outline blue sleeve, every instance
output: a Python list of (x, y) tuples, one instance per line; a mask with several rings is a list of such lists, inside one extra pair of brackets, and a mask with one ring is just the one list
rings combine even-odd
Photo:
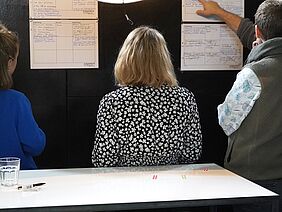
[(23, 95), (19, 102), (19, 109), (17, 119), (17, 129), (18, 135), (22, 145), (23, 151), (33, 156), (37, 156), (38, 155), (44, 150), (46, 142), (46, 138), (44, 133), (38, 126), (33, 116), (31, 105), (29, 100)]
[(218, 106), (218, 117), (220, 126), (222, 127), (226, 135), (230, 135), (238, 129), (251, 110), (254, 105), (256, 100), (259, 98), (261, 91), (261, 85), (259, 80), (255, 73), (249, 68), (245, 68), (238, 73), (236, 80), (233, 85), (233, 86), (227, 95), (224, 102)]

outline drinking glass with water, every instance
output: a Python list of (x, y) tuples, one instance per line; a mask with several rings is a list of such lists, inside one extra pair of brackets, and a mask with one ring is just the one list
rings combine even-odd
[(5, 158), (0, 158), (0, 184), (1, 186), (10, 187), (15, 186), (18, 184), (18, 180), (20, 167), (20, 158), (14, 157), (3, 157)]

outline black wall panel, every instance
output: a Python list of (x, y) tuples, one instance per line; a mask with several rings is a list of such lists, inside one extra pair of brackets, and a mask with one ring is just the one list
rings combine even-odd
[(69, 97), (68, 100), (68, 127), (68, 140), (69, 142), (66, 150), (68, 153), (68, 162), (67, 167), (87, 167), (91, 166), (91, 154), (93, 146), (93, 141), (95, 132), (96, 118), (99, 102), (101, 97)]
[[(84, 167), (91, 167), (91, 154), (95, 129), (96, 118), (99, 102), (103, 95), (115, 89), (114, 80), (112, 71), (119, 49), (127, 35), (133, 28), (142, 25), (148, 25), (156, 28), (164, 35), (171, 53), (176, 73), (181, 86), (189, 88), (195, 95), (199, 108), (203, 134), (203, 154), (200, 162), (214, 162), (222, 165), (227, 143), (227, 139), (217, 122), (217, 105), (221, 103), (236, 77), (237, 71), (212, 71), (180, 72), (180, 40), (181, 18), (181, 0), (145, 0), (133, 4), (121, 5), (99, 3), (99, 68), (88, 70), (30, 70), (29, 53), (29, 35), (28, 0), (0, 0), (0, 19), (11, 29), (18, 32), (21, 40), (20, 54), (16, 71), (14, 75), (14, 87), (23, 92), (28, 96), (32, 104), (34, 115), (40, 126), (45, 132), (47, 136), (47, 145), (43, 154), (36, 159), (39, 168)], [(252, 19), (256, 9), (263, 0), (245, 1), (245, 16)], [(130, 26), (125, 17), (125, 13), (135, 23)], [(244, 50), (245, 59), (249, 50)]]

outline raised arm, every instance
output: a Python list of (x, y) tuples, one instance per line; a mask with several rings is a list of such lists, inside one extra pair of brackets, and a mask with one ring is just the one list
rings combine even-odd
[(206, 17), (212, 16), (216, 16), (226, 23), (234, 32), (237, 32), (239, 26), (242, 19), (241, 17), (233, 13), (227, 11), (220, 7), (218, 3), (214, 1), (198, 0), (203, 6), (203, 10), (198, 10), (195, 12), (199, 15)]
[(256, 40), (255, 35), (254, 24), (248, 19), (243, 18), (233, 13), (227, 11), (222, 8), (218, 3), (214, 1), (198, 0), (203, 6), (203, 10), (198, 10), (195, 12), (199, 15), (206, 17), (212, 16), (216, 16), (224, 22), (226, 23), (229, 28), (235, 32), (241, 41), (244, 47), (251, 49), (253, 46), (253, 42)]

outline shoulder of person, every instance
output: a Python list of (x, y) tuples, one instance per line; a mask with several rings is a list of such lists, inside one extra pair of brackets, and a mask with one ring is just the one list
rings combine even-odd
[(9, 89), (5, 91), (7, 96), (13, 101), (25, 101), (29, 102), (29, 101), (25, 94), (19, 91), (13, 89)]
[(105, 105), (103, 106), (109, 105), (107, 106), (112, 105), (113, 105), (115, 101), (116, 102), (119, 102), (121, 98), (121, 95), (122, 97), (124, 92), (125, 92), (123, 87), (119, 88), (117, 88), (117, 89), (108, 93), (104, 95), (100, 101), (100, 105)]
[(175, 87), (175, 88), (179, 94), (180, 96), (185, 97), (190, 96), (194, 96), (194, 95), (188, 88), (184, 87), (183, 87), (177, 86), (179, 87)]
[(133, 86), (122, 86), (124, 87), (120, 87), (115, 90), (112, 91), (108, 93), (103, 96), (103, 99), (114, 99), (116, 100), (124, 96), (130, 95), (136, 92), (137, 92), (139, 91), (135, 89), (137, 88)]
[(24, 93), (21, 92), (13, 89), (6, 89), (8, 90), (1, 91), (1, 100), (4, 100), (4, 103), (8, 105), (10, 106), (8, 107), (15, 108), (13, 109), (18, 108), (15, 110), (19, 110), (17, 109), (21, 108), (21, 110), (26, 110), (26, 109), (31, 107), (31, 104), (29, 100)]

